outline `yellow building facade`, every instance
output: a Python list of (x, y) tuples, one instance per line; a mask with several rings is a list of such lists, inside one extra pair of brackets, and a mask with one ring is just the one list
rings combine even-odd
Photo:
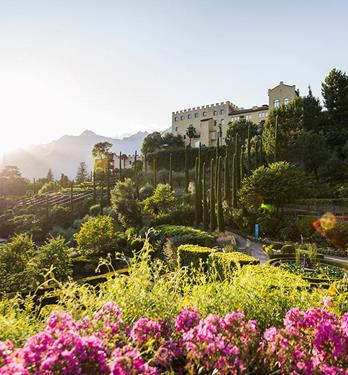
[(239, 107), (229, 101), (181, 110), (172, 113), (172, 133), (183, 137), (185, 144), (189, 144), (190, 140), (186, 134), (188, 127), (193, 126), (196, 131), (196, 136), (190, 141), (193, 147), (201, 144), (207, 146), (216, 146), (218, 137), (222, 140), (223, 145), (225, 142), (225, 138), (229, 123), (241, 119), (246, 119), (258, 124), (267, 118), (269, 110), (282, 104), (287, 105), (290, 101), (299, 96), (299, 92), (294, 85), (290, 86), (280, 82), (277, 86), (268, 90), (269, 104), (265, 104), (261, 106), (256, 106), (246, 109)]

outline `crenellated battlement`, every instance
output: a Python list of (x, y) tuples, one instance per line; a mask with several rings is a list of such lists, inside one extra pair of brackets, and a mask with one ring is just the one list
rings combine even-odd
[(224, 101), (226, 102), (222, 102), (213, 104), (209, 104), (195, 107), (181, 110), (176, 111), (172, 112), (172, 116), (177, 115), (195, 111), (197, 111), (205, 109), (219, 108), (219, 109), (223, 106), (229, 105), (230, 106), (234, 106), (232, 107), (237, 108), (237, 106), (232, 103), (230, 102), (232, 101)]

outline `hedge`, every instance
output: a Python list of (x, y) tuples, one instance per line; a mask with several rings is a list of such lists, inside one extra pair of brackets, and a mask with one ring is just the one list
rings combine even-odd
[(204, 231), (190, 227), (177, 225), (162, 225), (155, 228), (156, 230), (160, 232), (161, 239), (174, 238), (178, 241), (175, 241), (178, 245), (187, 243), (195, 245), (204, 246), (212, 246), (216, 243), (214, 237), (210, 234)]
[(215, 250), (211, 248), (192, 244), (183, 244), (178, 247), (178, 263), (179, 267), (192, 267), (196, 268), (200, 266), (200, 264), (206, 264), (210, 256)]

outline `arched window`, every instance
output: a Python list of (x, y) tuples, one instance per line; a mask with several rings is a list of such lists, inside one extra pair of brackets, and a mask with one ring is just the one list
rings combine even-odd
[(280, 102), (277, 98), (276, 100), (274, 100), (273, 104), (275, 108), (278, 108), (280, 104)]
[(286, 105), (286, 107), (289, 103), (289, 99), (287, 97), (285, 98), (284, 99), (284, 105)]

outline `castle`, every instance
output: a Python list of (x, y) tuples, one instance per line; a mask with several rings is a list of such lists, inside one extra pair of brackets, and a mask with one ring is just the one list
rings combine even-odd
[(258, 124), (267, 118), (270, 109), (279, 107), (282, 104), (287, 105), (290, 101), (299, 96), (299, 92), (294, 85), (288, 85), (281, 81), (278, 85), (273, 88), (268, 90), (269, 104), (265, 104), (261, 106), (256, 106), (246, 109), (239, 107), (229, 101), (172, 112), (172, 133), (183, 137), (185, 144), (189, 144), (190, 140), (186, 134), (188, 128), (191, 124), (195, 128), (196, 132), (191, 145), (196, 146), (200, 144), (207, 146), (216, 146), (218, 138), (220, 138), (220, 144), (225, 144), (225, 138), (227, 129), (230, 122), (240, 119), (246, 119)]

